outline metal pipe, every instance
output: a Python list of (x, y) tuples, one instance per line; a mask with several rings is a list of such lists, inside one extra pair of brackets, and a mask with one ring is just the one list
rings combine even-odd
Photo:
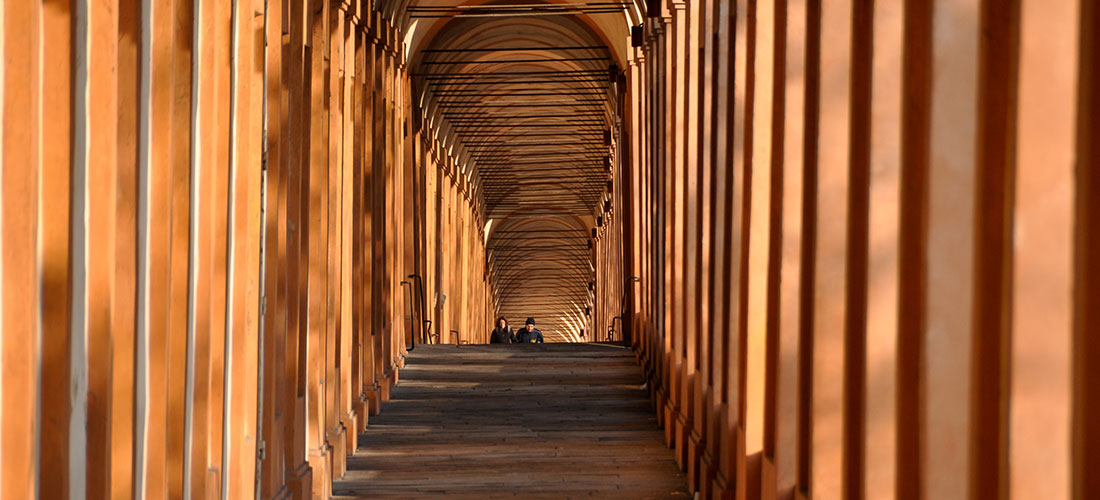
[(411, 274), (407, 277), (417, 280), (417, 285), (420, 291), (419, 296), (420, 318), (424, 323), (422, 326), (422, 343), (429, 343), (432, 322), (424, 316), (425, 306), (426, 301), (425, 290), (423, 284), (423, 278), (418, 274)]
[[(412, 296), (411, 283), (403, 279), (400, 283), (401, 286), (410, 285), (408, 292), (409, 303), (408, 306), (410, 309), (410, 315), (412, 315), (413, 305), (413, 300)], [(415, 348), (415, 333), (410, 336), (411, 344), (406, 345), (407, 351), (412, 352)]]

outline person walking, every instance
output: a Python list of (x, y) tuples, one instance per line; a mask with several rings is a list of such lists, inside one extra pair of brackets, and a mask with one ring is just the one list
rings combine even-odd
[(516, 339), (514, 331), (508, 327), (507, 320), (502, 316), (497, 319), (496, 326), (491, 333), (490, 338), (490, 344), (502, 343), (505, 344), (515, 343)]
[(525, 323), (525, 327), (517, 332), (516, 337), (518, 343), (544, 343), (542, 332), (535, 327), (535, 320), (529, 316)]

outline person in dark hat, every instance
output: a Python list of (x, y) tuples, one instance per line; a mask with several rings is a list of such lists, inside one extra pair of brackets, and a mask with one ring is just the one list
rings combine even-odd
[(544, 343), (542, 332), (535, 328), (535, 319), (528, 317), (525, 323), (525, 327), (517, 332), (516, 337), (518, 343)]
[(490, 343), (500, 343), (509, 344), (515, 342), (515, 333), (508, 325), (506, 318), (502, 316), (497, 321), (496, 328), (491, 332), (490, 339)]

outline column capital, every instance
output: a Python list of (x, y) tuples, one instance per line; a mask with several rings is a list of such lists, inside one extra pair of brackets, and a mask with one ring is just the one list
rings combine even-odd
[(664, 34), (666, 30), (666, 25), (670, 24), (672, 20), (671, 17), (658, 16), (660, 17), (650, 18), (654, 21), (650, 24), (651, 38), (660, 35)]

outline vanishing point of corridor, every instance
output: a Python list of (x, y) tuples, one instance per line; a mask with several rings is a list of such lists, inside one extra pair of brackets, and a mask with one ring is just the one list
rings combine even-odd
[[(1100, 500), (1100, 0), (3, 0), (0, 15), (0, 500), (440, 498), (686, 498), (737, 500)], [(501, 319), (537, 343), (490, 344), (513, 337)]]

